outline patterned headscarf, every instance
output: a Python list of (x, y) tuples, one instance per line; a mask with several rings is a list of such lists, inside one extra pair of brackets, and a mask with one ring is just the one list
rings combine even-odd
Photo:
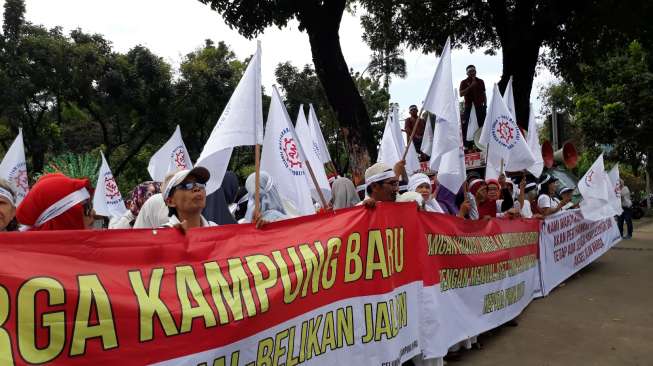
[(136, 186), (132, 192), (131, 195), (129, 208), (134, 216), (137, 217), (144, 203), (153, 195), (161, 192), (161, 183), (152, 181), (145, 181)]

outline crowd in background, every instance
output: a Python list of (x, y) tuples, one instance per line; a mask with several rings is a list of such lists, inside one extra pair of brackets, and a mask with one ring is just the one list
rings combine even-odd
[[(360, 205), (373, 209), (377, 202), (415, 202), (419, 210), (457, 216), (469, 220), (529, 218), (541, 218), (578, 206), (572, 202), (573, 187), (558, 188), (557, 178), (545, 173), (537, 180), (526, 173), (508, 177), (503, 173), (498, 179), (484, 179), (477, 171), (470, 171), (459, 192), (452, 192), (438, 184), (436, 172), (420, 172), (408, 176), (405, 170), (405, 162), (401, 161), (393, 167), (378, 162), (365, 171), (365, 184), (358, 189), (349, 178), (339, 176), (331, 179), (332, 197), (328, 207), (321, 207), (316, 201), (316, 210), (338, 210)], [(206, 184), (210, 177), (208, 169), (201, 167), (169, 174), (163, 182), (146, 181), (134, 188), (125, 198), (127, 210), (122, 216), (113, 218), (104, 226), (113, 229), (176, 227), (187, 229), (198, 227), (247, 223), (263, 224), (300, 216), (293, 202), (282, 197), (272, 177), (263, 170), (260, 175), (260, 210), (255, 212), (255, 174), (250, 175), (242, 186), (235, 174), (228, 171), (219, 190), (207, 196)], [(7, 231), (80, 230), (92, 228), (98, 219), (92, 208), (92, 187), (88, 179), (74, 179), (59, 173), (42, 175), (20, 204), (16, 205), (15, 191), (7, 181), (0, 181), (0, 230)], [(623, 201), (629, 200), (629, 195), (624, 191)], [(630, 225), (628, 235), (633, 235)]]

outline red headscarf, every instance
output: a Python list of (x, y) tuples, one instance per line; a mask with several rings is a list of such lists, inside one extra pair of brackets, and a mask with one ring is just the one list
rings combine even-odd
[(59, 173), (43, 175), (30, 190), (17, 209), (16, 216), (19, 222), (24, 225), (32, 226), (30, 230), (35, 231), (58, 230), (80, 230), (85, 229), (83, 202), (79, 202), (64, 212), (56, 216), (37, 227), (34, 226), (39, 217), (44, 212), (53, 205), (63, 198), (76, 191), (85, 188), (92, 194), (92, 188), (88, 179), (73, 179)]
[(490, 178), (491, 179), (486, 179), (486, 183), (488, 186), (493, 185), (495, 185), (499, 191), (500, 189), (501, 191), (501, 186), (498, 180)]
[[(479, 217), (489, 216), (493, 218), (496, 217), (497, 210), (496, 205), (496, 200), (487, 198), (484, 202), (479, 204), (478, 207)], [(486, 183), (489, 189), (489, 185), (495, 185), (499, 191), (501, 188), (499, 182), (495, 179), (486, 179)]]

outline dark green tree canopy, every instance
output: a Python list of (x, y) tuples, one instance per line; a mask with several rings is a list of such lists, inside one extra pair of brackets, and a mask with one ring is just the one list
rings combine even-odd
[(355, 180), (360, 181), (365, 170), (376, 157), (376, 142), (369, 132), (372, 128), (368, 111), (348, 67), (341, 50), (339, 30), (343, 14), (348, 4), (348, 0), (332, 0), (328, 1), (314, 0), (296, 1), (292, 0), (264, 1), (238, 0), (198, 0), (221, 14), (228, 25), (236, 29), (245, 36), (250, 38), (259, 34), (270, 26), (284, 27), (295, 18), (299, 23), (299, 29), (307, 33), (310, 44), (316, 73), (323, 87), (330, 105), (334, 111), (346, 140), (349, 152), (352, 157), (352, 168)]
[[(582, 33), (588, 37), (592, 34), (582, 27), (587, 13), (596, 21), (600, 13), (605, 16), (616, 2), (601, 0), (564, 1), (560, 0), (474, 0), (470, 1), (414, 0), (380, 1), (360, 0), (369, 12), (368, 20), (363, 22), (366, 32), (372, 34), (365, 39), (373, 40), (388, 34), (383, 22), (391, 12), (395, 28), (391, 36), (399, 37), (404, 45), (414, 49), (420, 49), (425, 52), (440, 51), (447, 37), (451, 36), (454, 45), (468, 47), (472, 50), (486, 48), (488, 53), (493, 53), (500, 49), (503, 57), (503, 70), (499, 86), (504, 90), (510, 76), (514, 77), (514, 88), (518, 123), (526, 129), (528, 119), (530, 94), (536, 67), (540, 58), (543, 47), (551, 50), (554, 58), (562, 54), (557, 48), (564, 44), (568, 48), (576, 44), (577, 33)], [(374, 49), (379, 49), (379, 44), (369, 42)], [(609, 29), (614, 22), (603, 22)], [(621, 21), (627, 21), (626, 14), (622, 14)], [(618, 7), (628, 8), (623, 2)]]

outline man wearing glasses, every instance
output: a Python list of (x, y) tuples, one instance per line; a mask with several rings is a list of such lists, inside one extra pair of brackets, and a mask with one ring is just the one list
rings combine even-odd
[(196, 167), (191, 170), (183, 170), (176, 173), (167, 185), (163, 193), (163, 199), (168, 207), (170, 220), (165, 226), (178, 228), (184, 231), (189, 229), (199, 227), (218, 226), (214, 223), (206, 220), (201, 214), (206, 204), (206, 197), (205, 184), (210, 179), (210, 174), (206, 168), (200, 167)]
[(394, 169), (388, 165), (381, 162), (375, 164), (368, 168), (365, 173), (366, 191), (368, 197), (361, 203), (369, 208), (375, 207), (376, 202), (395, 202), (397, 198), (397, 194), (399, 190), (399, 181), (398, 177), (401, 175), (401, 171), (405, 166), (405, 162), (401, 161), (396, 164)]

